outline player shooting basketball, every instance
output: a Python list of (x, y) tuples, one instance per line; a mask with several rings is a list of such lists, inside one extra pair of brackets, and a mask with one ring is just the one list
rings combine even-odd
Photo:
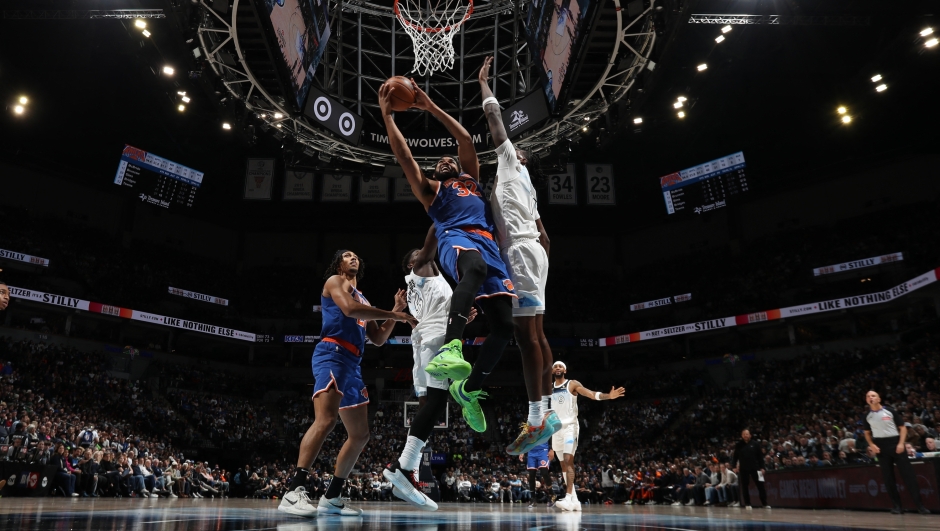
[[(516, 296), (492, 234), (494, 230), (488, 204), (483, 200), (478, 181), (479, 164), (471, 136), (456, 120), (441, 109), (412, 82), (415, 98), (413, 107), (431, 112), (458, 141), (458, 158), (442, 157), (435, 165), (432, 178), (426, 177), (415, 160), (393, 118), (393, 92), (391, 83), (384, 83), (379, 92), (379, 101), (392, 150), (402, 168), (414, 194), (423, 205), (436, 227), (439, 260), (444, 271), (457, 282), (451, 301), (445, 334), (445, 344), (425, 370), (438, 380), (453, 379), (448, 391), (462, 407), (463, 416), (474, 431), (486, 431), (486, 422), (478, 400), (484, 397), (482, 385), (485, 378), (494, 368), (512, 337), (512, 299)], [(481, 346), (476, 364), (471, 368), (462, 356), (462, 336), (475, 299), (486, 316), (491, 331)], [(416, 416), (411, 428), (411, 435), (425, 442), (431, 432), (442, 402), (446, 402), (448, 392), (428, 387), (426, 406)]]
[(502, 119), (498, 102), (488, 84), (488, 74), (493, 60), (492, 56), (486, 58), (478, 76), (483, 98), (483, 107), (498, 156), (496, 180), (490, 199), (502, 260), (508, 268), (517, 294), (512, 311), (516, 339), (522, 354), (523, 368), (529, 403), (528, 417), (519, 435), (506, 449), (509, 454), (523, 454), (547, 440), (562, 426), (556, 414), (550, 410), (552, 353), (543, 329), (548, 263), (549, 240), (537, 208), (537, 196), (527, 168), (530, 156), (526, 151), (516, 149), (508, 138)]

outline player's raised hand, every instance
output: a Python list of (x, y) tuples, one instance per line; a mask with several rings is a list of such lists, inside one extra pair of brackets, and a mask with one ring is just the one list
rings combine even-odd
[(379, 98), (379, 103), (382, 114), (388, 116), (392, 115), (391, 88), (387, 83), (383, 83), (380, 87), (378, 92)]
[(431, 111), (435, 105), (431, 99), (418, 85), (412, 77), (411, 81), (415, 92), (415, 101), (412, 107), (421, 110)]
[(407, 306), (407, 292), (403, 289), (399, 289), (396, 294), (394, 298), (394, 306), (392, 311), (396, 312), (400, 312), (404, 310)]
[(493, 59), (493, 56), (487, 56), (479, 72), (478, 77), (479, 81), (481, 85), (488, 85), (489, 77), (489, 71), (491, 67)]
[(625, 394), (625, 389), (622, 387), (618, 388), (614, 388), (613, 385), (609, 394), (610, 399), (615, 399), (621, 397)]

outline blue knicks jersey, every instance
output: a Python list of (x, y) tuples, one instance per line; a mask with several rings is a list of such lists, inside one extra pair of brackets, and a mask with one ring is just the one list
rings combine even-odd
[[(333, 338), (346, 342), (359, 350), (356, 354), (361, 355), (365, 346), (366, 321), (360, 320), (346, 316), (332, 298), (326, 297), (321, 294), (322, 320), (321, 338)], [(372, 306), (357, 289), (353, 288), (352, 296), (356, 301), (368, 306)]]
[(442, 182), (434, 199), (427, 212), (436, 226), (437, 233), (440, 235), (442, 231), (470, 226), (479, 228), (492, 233), (494, 228), (488, 203), (483, 199), (481, 188), (476, 180), (468, 174), (462, 173), (456, 178), (452, 178)]

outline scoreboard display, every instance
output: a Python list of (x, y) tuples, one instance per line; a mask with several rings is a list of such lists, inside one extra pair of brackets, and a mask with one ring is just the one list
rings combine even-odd
[(163, 208), (177, 207), (190, 208), (194, 205), (196, 192), (202, 184), (203, 173), (131, 146), (126, 145), (121, 157), (114, 184), (131, 189), (137, 194), (141, 201)]
[(688, 210), (699, 214), (726, 207), (728, 201), (749, 190), (749, 186), (745, 173), (745, 161), (742, 151), (687, 169), (661, 177), (660, 182), (668, 214), (673, 214)]

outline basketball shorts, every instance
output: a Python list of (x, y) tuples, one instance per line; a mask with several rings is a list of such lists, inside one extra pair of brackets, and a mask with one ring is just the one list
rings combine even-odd
[(431, 359), (435, 357), (444, 343), (445, 337), (445, 330), (438, 331), (430, 331), (416, 332), (412, 334), (412, 342), (414, 362), (413, 373), (414, 385), (416, 396), (426, 396), (428, 387), (444, 390), (448, 389), (448, 382), (444, 380), (438, 380), (424, 371)]
[(368, 391), (362, 379), (360, 365), (360, 358), (348, 350), (337, 344), (321, 341), (315, 348), (311, 361), (312, 372), (315, 380), (313, 396), (325, 391), (332, 387), (341, 393), (342, 397), (339, 410), (360, 406), (369, 402)]
[(501, 251), (501, 256), (509, 270), (514, 289), (517, 296), (513, 301), (513, 316), (533, 316), (545, 313), (545, 295), (548, 273), (548, 257), (542, 245), (535, 239), (517, 241)]
[(460, 229), (448, 229), (438, 233), (439, 245), (439, 260), (442, 267), (449, 276), (456, 281), (460, 280), (457, 268), (457, 261), (461, 252), (479, 252), (487, 266), (487, 274), (483, 284), (478, 291), (476, 299), (500, 295), (516, 296), (512, 282), (495, 241), (480, 234), (468, 232)]
[(561, 460), (563, 454), (574, 455), (578, 444), (579, 426), (577, 422), (564, 427), (552, 435), (552, 449)]
[(527, 454), (527, 470), (534, 470), (542, 468), (548, 468), (549, 466), (547, 444), (539, 449), (531, 451)]

